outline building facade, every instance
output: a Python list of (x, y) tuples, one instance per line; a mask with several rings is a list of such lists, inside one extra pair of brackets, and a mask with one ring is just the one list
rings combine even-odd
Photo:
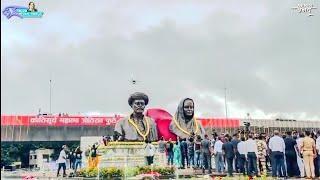
[(29, 166), (32, 168), (39, 168), (41, 170), (47, 169), (50, 167), (47, 167), (49, 163), (53, 161), (53, 158), (52, 160), (51, 156), (54, 152), (54, 150), (52, 149), (47, 149), (42, 148), (35, 150), (31, 150), (29, 154)]

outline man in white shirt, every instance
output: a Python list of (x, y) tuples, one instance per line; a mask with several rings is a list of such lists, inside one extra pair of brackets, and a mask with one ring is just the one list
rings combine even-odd
[(241, 174), (246, 175), (246, 173), (245, 169), (249, 170), (248, 169), (247, 162), (246, 158), (247, 160), (247, 155), (246, 146), (245, 137), (241, 137), (241, 141), (237, 144), (237, 148), (239, 155), (239, 165), (240, 173), (243, 173)]
[(274, 131), (274, 135), (269, 141), (269, 148), (271, 151), (271, 159), (272, 167), (272, 177), (277, 177), (277, 175), (281, 177), (285, 177), (286, 175), (286, 171), (284, 163), (284, 157), (285, 147), (285, 143), (283, 138), (279, 136), (279, 131), (277, 130)]
[(223, 161), (222, 148), (223, 142), (221, 140), (222, 137), (220, 136), (216, 142), (215, 141), (214, 148), (214, 152), (213, 150), (215, 157), (215, 166), (217, 167), (215, 167), (217, 172), (224, 172), (224, 166)]
[(257, 145), (255, 140), (253, 140), (253, 135), (251, 134), (248, 135), (248, 140), (246, 142), (246, 148), (248, 164), (248, 175), (252, 175), (252, 176), (256, 175), (256, 176), (258, 175), (257, 164), (257, 160), (258, 152)]
[(60, 152), (57, 162), (59, 166), (58, 165), (57, 176), (58, 178), (59, 174), (61, 167), (63, 168), (63, 177), (66, 177), (66, 151), (67, 147), (68, 146), (64, 145), (63, 144), (62, 149)]
[(146, 144), (147, 142), (145, 149), (147, 164), (148, 165), (154, 164), (153, 163), (154, 155), (156, 150), (155, 149), (154, 145), (152, 144), (150, 140), (146, 140)]

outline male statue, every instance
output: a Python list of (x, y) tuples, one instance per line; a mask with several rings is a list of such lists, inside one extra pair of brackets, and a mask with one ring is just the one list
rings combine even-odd
[(145, 94), (140, 92), (136, 92), (129, 97), (128, 102), (132, 109), (133, 109), (133, 113), (132, 113), (127, 117), (125, 117), (115, 124), (115, 132), (116, 136), (118, 136), (120, 140), (137, 141), (146, 141), (144, 140), (156, 141), (158, 140), (158, 136), (157, 129), (155, 121), (148, 117), (147, 117), (143, 114), (144, 112), (145, 106), (148, 104), (149, 100), (148, 96)]

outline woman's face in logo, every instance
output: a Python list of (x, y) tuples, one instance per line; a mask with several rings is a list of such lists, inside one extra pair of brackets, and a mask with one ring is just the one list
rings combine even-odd
[(29, 8), (30, 10), (34, 10), (35, 8), (35, 4), (32, 2), (29, 3)]

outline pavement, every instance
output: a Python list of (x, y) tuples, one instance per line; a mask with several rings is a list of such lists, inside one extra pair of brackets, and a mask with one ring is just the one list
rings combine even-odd
[[(29, 177), (29, 179), (66, 179), (72, 179), (70, 178), (63, 178), (62, 176), (58, 177), (56, 177), (56, 171), (39, 171), (21, 170), (19, 169), (15, 171), (1, 171), (1, 179), (19, 179), (19, 180), (23, 179), (24, 177)], [(68, 174), (72, 171), (67, 170), (67, 174)], [(31, 177), (35, 177), (36, 178), (31, 178)], [(71, 178), (74, 179), (76, 178)], [(25, 178), (26, 179), (28, 178)]]
[[(90, 178), (76, 177), (70, 178), (72, 177), (56, 177), (56, 171), (37, 171), (23, 170), (19, 169), (15, 171), (1, 171), (1, 179), (11, 179), (9, 180), (17, 179), (21, 180), (24, 177), (36, 177), (32, 179), (36, 179), (39, 180), (42, 179), (98, 179), (96, 178)], [(234, 177), (226, 177), (226, 174), (218, 174), (214, 172), (210, 175), (209, 175), (207, 170), (206, 173), (208, 174), (202, 174), (202, 170), (196, 170), (189, 168), (187, 169), (178, 169), (176, 172), (176, 178), (174, 179), (220, 179), (220, 177), (223, 179), (233, 180), (238, 180), (245, 179), (245, 177), (238, 173), (234, 173)], [(263, 177), (261, 178), (256, 178), (261, 180), (274, 179), (271, 177)], [(131, 178), (126, 178), (131, 180), (138, 179), (143, 179), (140, 177), (129, 177)], [(68, 174), (72, 171), (71, 170), (67, 170), (67, 174)], [(299, 179), (299, 178), (295, 178), (296, 180)], [(29, 180), (31, 179), (33, 178), (29, 178)], [(211, 177), (214, 176), (215, 178)]]

